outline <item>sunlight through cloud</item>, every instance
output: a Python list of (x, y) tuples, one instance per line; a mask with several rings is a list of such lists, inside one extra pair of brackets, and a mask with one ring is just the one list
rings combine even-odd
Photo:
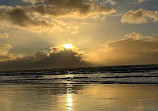
[(73, 49), (73, 45), (71, 44), (65, 44), (61, 46), (65, 47), (63, 48), (69, 49)]

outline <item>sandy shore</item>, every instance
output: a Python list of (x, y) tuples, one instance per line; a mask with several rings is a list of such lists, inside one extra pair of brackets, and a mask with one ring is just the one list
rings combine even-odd
[(20, 85), (0, 85), (0, 96), (1, 100), (0, 103), (0, 107), (1, 111), (157, 111), (158, 107), (158, 85), (136, 85), (132, 84), (124, 85), (115, 84), (111, 85), (105, 84), (104, 85), (98, 84), (92, 84), (86, 85), (78, 84), (72, 85), (74, 84), (66, 84), (36, 85), (22, 85), (18, 84)]

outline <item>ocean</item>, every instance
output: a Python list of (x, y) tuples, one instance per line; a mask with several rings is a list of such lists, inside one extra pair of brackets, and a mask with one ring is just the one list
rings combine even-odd
[(114, 66), (98, 67), (86, 68), (66, 69), (57, 69), (49, 70), (51, 69), (45, 70), (38, 70), (20, 71), (14, 71), (0, 72), (0, 83), (3, 84), (50, 84), (68, 84), (66, 83), (73, 84), (158, 84), (158, 65), (137, 65), (135, 66)]
[(158, 109), (158, 65), (137, 65), (133, 66), (112, 66), (87, 68), (65, 69), (53, 69), (21, 71), (10, 71), (0, 72), (0, 111), (157, 111)]

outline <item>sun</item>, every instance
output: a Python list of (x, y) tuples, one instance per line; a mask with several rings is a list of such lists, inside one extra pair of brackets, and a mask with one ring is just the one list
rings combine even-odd
[(67, 49), (73, 49), (73, 45), (71, 44), (64, 44), (61, 46)]

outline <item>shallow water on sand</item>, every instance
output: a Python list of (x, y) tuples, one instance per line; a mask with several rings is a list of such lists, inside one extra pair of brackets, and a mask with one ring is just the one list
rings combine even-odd
[(157, 111), (158, 109), (158, 85), (150, 85), (146, 84), (138, 85), (130, 84), (126, 85), (120, 84), (114, 84), (110, 85), (106, 84), (41, 84), (31, 84), (27, 85), (17, 84), (13, 85), (9, 84), (11, 85), (0, 85), (0, 111)]

